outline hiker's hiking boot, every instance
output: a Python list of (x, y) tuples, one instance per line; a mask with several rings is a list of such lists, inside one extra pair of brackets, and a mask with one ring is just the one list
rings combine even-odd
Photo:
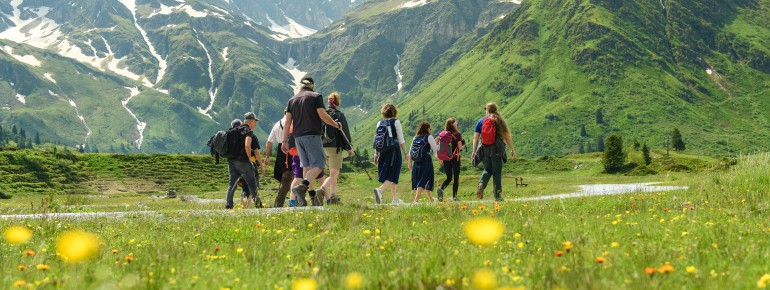
[(395, 204), (401, 204), (403, 203), (400, 199), (396, 198), (394, 199), (393, 199), (392, 203)]
[(453, 196), (453, 200), (454, 202), (458, 202), (461, 200), (459, 198), (455, 196), (454, 198)]
[(500, 202), (504, 201), (503, 197), (502, 196), (502, 190), (500, 189), (496, 190), (495, 190), (494, 194), (495, 200), (496, 202)]
[(477, 190), (476, 195), (478, 199), (483, 199), (483, 194), (484, 188), (483, 184), (479, 184)]
[(319, 188), (316, 192), (315, 190), (315, 196), (311, 196), (312, 199), (311, 202), (313, 206), (323, 206), (323, 205), (325, 198), (325, 191), (323, 188)]
[(335, 194), (332, 194), (330, 198), (330, 203), (333, 205), (337, 205), (341, 204), (341, 197)]
[(437, 191), (438, 199), (439, 202), (443, 202), (443, 198), (444, 190), (443, 188), (439, 188)]
[(307, 185), (301, 184), (293, 188), (292, 189), (292, 193), (296, 195), (297, 197), (297, 205), (298, 207), (302, 207), (307, 206), (307, 201), (305, 197), (306, 192), (307, 194), (308, 187)]
[(379, 188), (375, 188), (374, 191), (375, 200), (376, 204), (381, 204), (382, 200), (382, 193), (380, 189)]

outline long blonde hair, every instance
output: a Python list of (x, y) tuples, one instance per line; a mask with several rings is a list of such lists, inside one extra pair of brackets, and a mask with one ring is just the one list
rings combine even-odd
[(510, 135), (509, 129), (505, 120), (503, 116), (499, 114), (497, 105), (493, 102), (486, 103), (486, 111), (490, 114), (491, 118), (496, 121), (497, 128), (496, 133), (497, 131), (497, 137), (504, 140), (508, 138)]

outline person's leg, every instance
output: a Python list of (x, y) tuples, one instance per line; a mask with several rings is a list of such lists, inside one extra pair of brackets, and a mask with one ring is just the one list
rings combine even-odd
[[(454, 160), (449, 160), (447, 161), (443, 161), (442, 165), (444, 169), (446, 177), (446, 179), (442, 184), (440, 188), (440, 189), (444, 189), (452, 182), (453, 174), (452, 175), (453, 171), (452, 161)], [(442, 194), (438, 195), (441, 196), (441, 195)]]
[(274, 206), (277, 207), (283, 207), (284, 205), (286, 196), (290, 190), (293, 176), (291, 171), (285, 171), (281, 177), (280, 185), (278, 191), (275, 201)]
[(392, 195), (393, 201), (394, 203), (398, 203), (401, 202), (397, 195), (397, 184), (392, 182), (390, 182), (391, 193)]
[(241, 176), (234, 164), (235, 161), (228, 161), (228, 169), (229, 175), (228, 188), (226, 194), (226, 204), (225, 209), (232, 209), (234, 204), (233, 199), (234, 192), (236, 189), (238, 178)]
[(502, 167), (503, 165), (502, 158), (493, 158), (492, 162), (492, 170), (494, 190), (494, 194), (496, 201), (503, 201), (502, 194)]
[(457, 198), (457, 194), (459, 189), (461, 162), (462, 161), (453, 159), (451, 163), (452, 170), (454, 179), (453, 186), (453, 198)]
[(251, 163), (247, 162), (238, 162), (237, 165), (238, 168), (241, 173), (241, 177), (245, 183), (249, 190), (246, 203), (246, 207), (251, 205), (251, 199), (253, 198), (258, 208), (262, 206), (260, 197), (258, 195), (258, 180), (255, 173), (255, 168)]
[(423, 188), (421, 187), (417, 187), (416, 192), (414, 199), (415, 204), (416, 203), (419, 202), (419, 198), (423, 190)]
[(483, 197), (483, 191), (486, 187), (493, 173), (493, 167), (491, 157), (485, 156), (482, 160), (484, 170), (482, 174), (480, 182), (477, 189), (477, 197), (482, 200)]

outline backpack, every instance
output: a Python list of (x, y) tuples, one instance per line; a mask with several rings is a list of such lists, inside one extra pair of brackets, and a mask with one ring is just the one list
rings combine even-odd
[(457, 147), (453, 148), (453, 142), (455, 138), (453, 132), (447, 131), (442, 131), (438, 136), (437, 142), (438, 144), (438, 150), (437, 154), (439, 160), (445, 161), (450, 160), (454, 158), (459, 154)]
[(229, 158), (228, 159), (237, 157), (239, 150), (244, 150), (244, 139), (240, 128), (231, 128), (226, 131), (219, 131), (212, 136), (208, 141), (207, 144), (210, 148), (211, 155), (215, 157), (215, 164), (219, 164), (219, 157)]
[(411, 147), (410, 152), (411, 159), (415, 162), (420, 162), (430, 158), (429, 154), (430, 148), (428, 140), (428, 135), (421, 136), (415, 137)]
[(289, 151), (288, 149), (288, 154), (291, 156), (298, 156), (297, 148), (296, 147), (296, 143), (295, 139), (293, 135), (293, 128), (294, 126), (292, 125), (289, 130), (289, 134), (287, 140)]
[(482, 145), (491, 145), (495, 144), (497, 137), (497, 132), (496, 134), (497, 128), (495, 120), (491, 118), (485, 117), (482, 122), (481, 135)]
[[(322, 121), (322, 131), (321, 138), (323, 144), (327, 144), (335, 142), (338, 134), (339, 129), (335, 128), (328, 124)], [(325, 111), (331, 116), (334, 121), (338, 121), (339, 117), (339, 111), (335, 109), (330, 108)]]
[(395, 118), (390, 120), (383, 120), (379, 122), (376, 131), (374, 138), (373, 147), (377, 152), (384, 153), (389, 152), (397, 148), (398, 144), (397, 140), (395, 122)]

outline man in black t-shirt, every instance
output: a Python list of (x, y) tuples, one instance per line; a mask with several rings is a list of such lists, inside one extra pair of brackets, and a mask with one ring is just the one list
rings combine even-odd
[(261, 209), (262, 203), (257, 191), (258, 185), (255, 168), (253, 163), (258, 163), (264, 174), (264, 167), (262, 166), (262, 160), (259, 153), (259, 143), (252, 131), (258, 120), (254, 113), (249, 112), (244, 115), (243, 125), (238, 128), (241, 137), (243, 141), (243, 150), (238, 153), (235, 158), (228, 159), (229, 183), (226, 195), (226, 209), (233, 209), (233, 196), (239, 179), (243, 179), (249, 191), (247, 204), (252, 198), (256, 207)]
[[(325, 110), (323, 97), (318, 93), (313, 91), (314, 87), (313, 78), (305, 77), (300, 82), (301, 88), (300, 92), (290, 99), (287, 106), (285, 115), (286, 121), (284, 125), (282, 144), (282, 151), (288, 153), (288, 146), (289, 128), (293, 127), (293, 134), (304, 177), (317, 176), (325, 166), (325, 158), (321, 136), (322, 132), (321, 127), (322, 121), (340, 130), (341, 125), (333, 120)], [(301, 184), (292, 189), (292, 193), (298, 196), (299, 206), (306, 206), (305, 193), (309, 192), (312, 198), (316, 194), (309, 180), (304, 179)]]

